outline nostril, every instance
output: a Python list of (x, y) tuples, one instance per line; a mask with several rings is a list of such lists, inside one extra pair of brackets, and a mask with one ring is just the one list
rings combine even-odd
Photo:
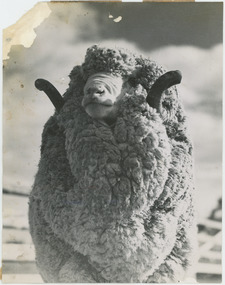
[(98, 89), (94, 92), (98, 94), (98, 95), (102, 95), (104, 92), (104, 90), (100, 89)]
[(100, 87), (101, 86), (97, 87), (98, 86), (94, 87), (90, 87), (86, 89), (84, 93), (85, 93), (86, 98), (90, 98), (88, 99), (91, 100), (96, 99), (96, 100), (103, 96), (105, 93), (105, 92), (104, 88)]
[(102, 90), (96, 90), (92, 93), (92, 97), (99, 97), (103, 95), (104, 93), (104, 91)]

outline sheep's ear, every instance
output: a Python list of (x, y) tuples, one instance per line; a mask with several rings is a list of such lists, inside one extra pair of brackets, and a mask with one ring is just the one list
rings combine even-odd
[(35, 86), (38, 90), (43, 91), (44, 91), (51, 101), (58, 112), (60, 111), (64, 104), (65, 103), (64, 100), (58, 90), (48, 81), (44, 79), (37, 79), (35, 82)]
[(163, 99), (163, 92), (169, 88), (181, 82), (182, 76), (181, 72), (178, 70), (174, 71), (170, 71), (164, 74), (158, 78), (152, 86), (150, 90), (146, 99), (147, 103), (152, 107), (156, 109), (160, 114), (163, 120), (167, 120), (170, 116), (170, 110), (168, 110), (164, 107), (162, 103)]

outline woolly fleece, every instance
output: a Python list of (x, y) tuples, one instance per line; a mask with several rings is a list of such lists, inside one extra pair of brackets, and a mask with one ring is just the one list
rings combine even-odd
[[(36, 259), (39, 270), (45, 282), (155, 282), (180, 282), (190, 275), (191, 266), (194, 262), (194, 255), (196, 244), (196, 230), (193, 198), (192, 145), (188, 136), (186, 120), (176, 87), (172, 87), (164, 93), (163, 105), (172, 115), (164, 122), (158, 112), (146, 103), (146, 97), (153, 83), (165, 71), (153, 61), (133, 54), (123, 49), (110, 49), (94, 46), (88, 49), (83, 65), (74, 67), (70, 75), (71, 81), (68, 89), (64, 95), (65, 104), (59, 113), (55, 113), (48, 121), (44, 127), (39, 168), (30, 197), (29, 210), (30, 231), (36, 250)], [(114, 125), (110, 126), (94, 120), (88, 116), (81, 105), (84, 85), (88, 77), (98, 72), (109, 72), (127, 79), (132, 86), (123, 98), (120, 104), (118, 117)]]

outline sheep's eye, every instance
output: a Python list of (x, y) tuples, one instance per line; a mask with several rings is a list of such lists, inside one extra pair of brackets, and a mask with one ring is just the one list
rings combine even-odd
[(133, 87), (135, 87), (137, 85), (136, 80), (136, 78), (135, 77), (131, 77), (128, 79), (128, 83)]
[(91, 91), (90, 89), (86, 89), (85, 91), (84, 89), (84, 93), (87, 95), (90, 95)]

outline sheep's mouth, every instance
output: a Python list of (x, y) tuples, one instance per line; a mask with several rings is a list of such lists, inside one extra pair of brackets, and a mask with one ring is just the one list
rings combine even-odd
[(94, 105), (107, 107), (111, 107), (114, 105), (110, 103), (98, 102), (91, 102), (93, 101), (86, 103), (84, 105), (85, 109), (87, 106)]

